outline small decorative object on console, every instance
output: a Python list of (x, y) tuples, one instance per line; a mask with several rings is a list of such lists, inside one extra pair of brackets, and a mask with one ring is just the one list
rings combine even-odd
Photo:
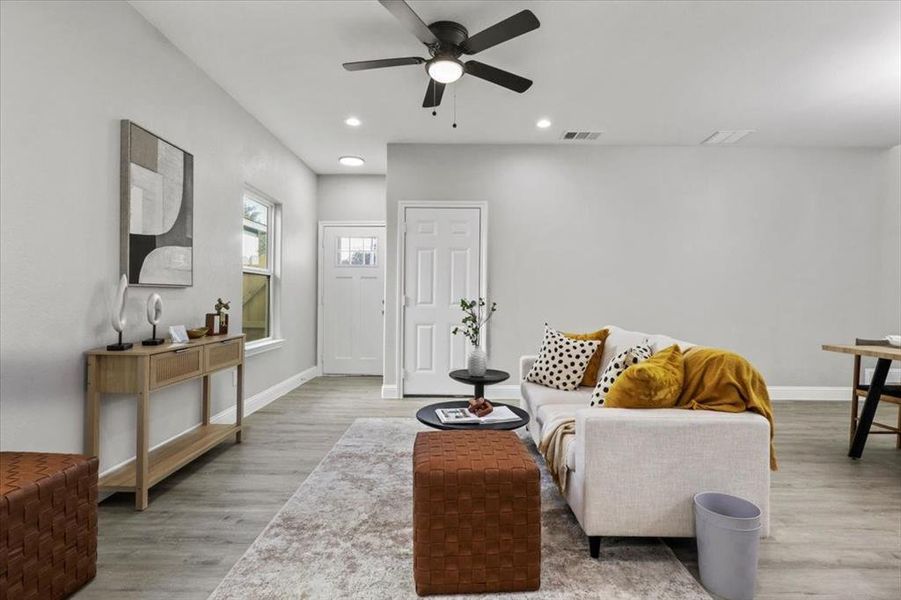
[(208, 332), (208, 328), (204, 327), (192, 328), (194, 329), (187, 330), (187, 334), (190, 339), (198, 339), (204, 337)]
[(133, 344), (122, 341), (122, 333), (127, 323), (125, 311), (125, 306), (127, 297), (128, 283), (127, 277), (123, 274), (120, 279), (111, 304), (110, 311), (110, 321), (113, 328), (118, 334), (118, 343), (107, 345), (106, 349), (110, 351), (123, 351), (132, 348)]
[(170, 326), (169, 331), (172, 343), (186, 343), (189, 341), (189, 337), (184, 325), (179, 325), (175, 326)]
[(147, 305), (147, 317), (148, 321), (152, 326), (152, 334), (151, 338), (142, 341), (142, 345), (147, 346), (151, 346), (160, 345), (166, 341), (162, 338), (157, 338), (156, 333), (156, 328), (162, 314), (162, 300), (158, 293), (153, 293), (148, 296)]
[(481, 331), (497, 309), (496, 301), (489, 304), (486, 299), (480, 297), (476, 300), (460, 299), (459, 304), (465, 315), (460, 325), (452, 330), (453, 335), (461, 333), (467, 337), (471, 345), (471, 349), (467, 356), (467, 369), (472, 376), (483, 376), (487, 369), (487, 354), (480, 344), (481, 338)]
[(210, 335), (224, 335), (228, 333), (228, 313), (226, 312), (230, 307), (230, 301), (224, 301), (219, 297), (214, 307), (215, 313), (210, 313), (206, 314), (206, 327)]

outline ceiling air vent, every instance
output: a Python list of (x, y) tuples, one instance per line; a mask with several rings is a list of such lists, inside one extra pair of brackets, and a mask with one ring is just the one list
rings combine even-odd
[(713, 145), (728, 145), (736, 143), (745, 137), (755, 132), (757, 130), (749, 129), (744, 130), (721, 130), (715, 132), (703, 140), (700, 144)]
[(560, 139), (564, 141), (590, 141), (597, 140), (603, 132), (597, 131), (564, 131)]

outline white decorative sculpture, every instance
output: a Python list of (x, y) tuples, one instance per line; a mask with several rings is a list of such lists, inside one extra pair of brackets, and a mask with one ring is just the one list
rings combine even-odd
[(142, 345), (148, 346), (159, 345), (165, 342), (165, 340), (156, 336), (156, 327), (160, 320), (162, 313), (162, 300), (159, 294), (153, 293), (148, 296), (147, 305), (147, 320), (152, 326), (152, 334), (151, 338), (142, 341)]
[(131, 343), (123, 343), (122, 338), (123, 331), (127, 323), (126, 312), (125, 314), (128, 285), (127, 277), (123, 274), (119, 281), (113, 300), (111, 308), (110, 322), (114, 330), (118, 332), (118, 343), (107, 345), (107, 350), (112, 351), (121, 351), (129, 349), (134, 345)]

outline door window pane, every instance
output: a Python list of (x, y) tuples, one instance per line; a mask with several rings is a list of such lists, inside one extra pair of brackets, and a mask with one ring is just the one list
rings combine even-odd
[(337, 237), (337, 260), (336, 264), (339, 266), (377, 266), (377, 237)]
[(243, 331), (246, 335), (246, 342), (267, 338), (270, 334), (270, 325), (269, 312), (270, 276), (265, 274), (243, 273), (242, 315)]

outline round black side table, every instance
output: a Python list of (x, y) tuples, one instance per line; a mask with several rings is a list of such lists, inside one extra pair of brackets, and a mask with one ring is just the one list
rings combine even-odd
[(511, 375), (505, 371), (490, 369), (486, 370), (485, 376), (476, 376), (470, 375), (466, 369), (451, 371), (448, 375), (454, 380), (463, 383), (469, 384), (475, 387), (474, 398), (484, 398), (484, 386), (500, 383), (508, 379)]
[(436, 409), (447, 408), (468, 408), (468, 400), (457, 400), (437, 403), (425, 406), (417, 411), (416, 417), (420, 422), (432, 428), (444, 430), (467, 430), (471, 429), (492, 430), (514, 430), (528, 424), (530, 419), (529, 414), (524, 410), (516, 406), (497, 403), (491, 403), (496, 407), (506, 406), (518, 416), (520, 420), (488, 424), (472, 423), (450, 424), (442, 423), (436, 413)]

